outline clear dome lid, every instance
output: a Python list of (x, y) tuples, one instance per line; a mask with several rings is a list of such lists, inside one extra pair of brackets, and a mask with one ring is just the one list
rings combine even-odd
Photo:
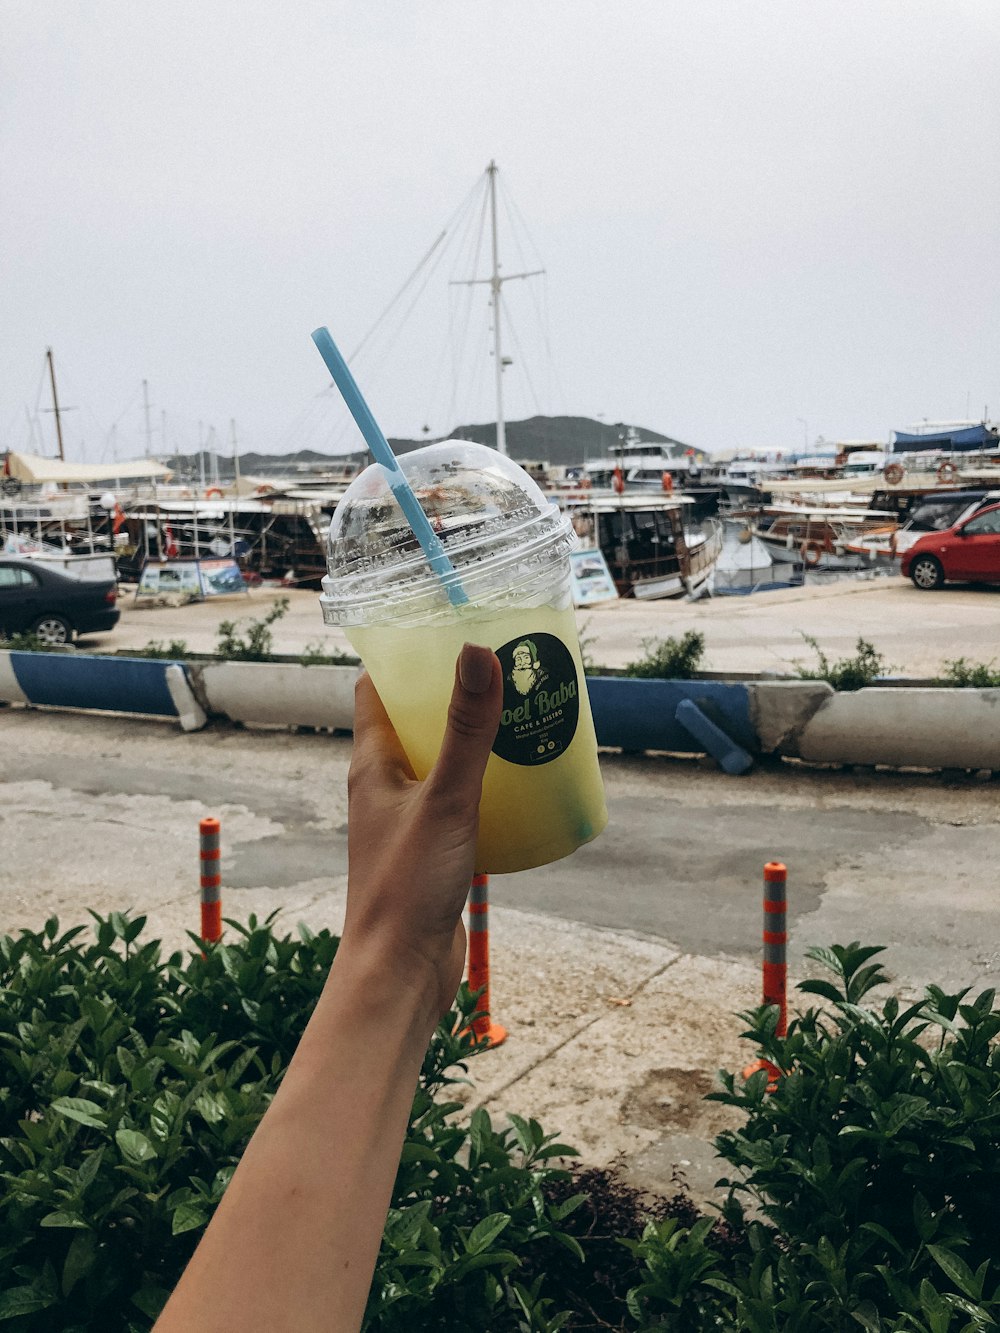
[[(550, 587), (568, 576), (568, 556), (577, 543), (570, 522), (522, 468), (486, 445), (450, 439), (400, 455), (399, 464), (456, 570), (471, 607), (489, 609), (523, 602), (537, 587)], [(423, 621), (451, 612), (448, 596), (392, 494), (385, 468), (373, 463), (354, 479), (337, 506), (330, 525), (321, 604), (325, 623), (344, 626)]]

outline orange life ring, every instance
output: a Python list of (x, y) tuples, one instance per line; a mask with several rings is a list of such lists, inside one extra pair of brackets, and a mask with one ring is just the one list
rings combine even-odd
[(211, 487), (206, 490), (205, 495), (205, 499), (218, 498), (223, 498), (223, 491), (217, 487)]
[(884, 469), (884, 476), (887, 483), (894, 485), (902, 481), (905, 474), (905, 470), (902, 464), (894, 462), (886, 465)]
[(803, 541), (800, 547), (800, 554), (805, 565), (811, 568), (815, 568), (820, 562), (823, 552), (823, 547), (819, 542), (813, 539), (808, 539)]
[(954, 480), (958, 476), (959, 470), (958, 465), (952, 461), (946, 459), (939, 464), (936, 475), (939, 481), (945, 482)]
[(274, 493), (275, 487), (270, 484), (264, 483), (256, 487), (254, 493), (257, 495), (265, 495)]
[(673, 490), (673, 480), (672, 475), (669, 470), (664, 470), (662, 474), (662, 489), (665, 494), (671, 494)]

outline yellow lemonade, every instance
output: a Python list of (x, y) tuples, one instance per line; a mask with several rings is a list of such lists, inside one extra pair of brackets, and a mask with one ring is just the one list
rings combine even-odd
[(607, 823), (607, 811), (573, 608), (542, 606), (490, 611), (463, 607), (433, 624), (352, 626), (345, 630), (371, 676), (417, 777), (424, 778), (438, 758), (458, 655), (465, 641), (487, 645), (498, 653), (504, 677), (504, 710), (497, 738), (487, 766), (480, 809), (477, 869), (496, 874), (532, 868), (561, 858), (598, 835)]

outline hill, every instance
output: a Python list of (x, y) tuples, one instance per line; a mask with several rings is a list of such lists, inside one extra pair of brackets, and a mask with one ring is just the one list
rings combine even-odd
[[(626, 428), (626, 423), (611, 424), (585, 417), (563, 416), (536, 416), (524, 420), (508, 422), (506, 426), (507, 451), (514, 460), (542, 461), (554, 467), (578, 465), (587, 460), (608, 456), (613, 445)], [(265, 454), (250, 452), (240, 455), (241, 471), (250, 474), (275, 474), (291, 470), (306, 471), (328, 467), (335, 457), (310, 448), (282, 454)], [(496, 425), (491, 423), (458, 425), (447, 438), (455, 437), (495, 446)], [(634, 427), (640, 441), (667, 444), (674, 455), (682, 455), (688, 446), (682, 442), (646, 428)], [(397, 454), (406, 453), (432, 441), (428, 439), (390, 438), (390, 445)], [(198, 456), (189, 456), (166, 459), (168, 465), (187, 472), (198, 470)], [(228, 478), (233, 474), (232, 459), (220, 455), (218, 465), (221, 476)], [(206, 460), (206, 475), (212, 471)]]

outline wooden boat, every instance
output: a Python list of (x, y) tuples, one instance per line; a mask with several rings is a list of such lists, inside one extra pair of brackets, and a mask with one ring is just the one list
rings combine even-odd
[(894, 519), (891, 513), (858, 507), (836, 506), (786, 505), (765, 505), (759, 512), (752, 526), (753, 535), (763, 543), (777, 562), (802, 563), (809, 569), (850, 569), (860, 566), (861, 558), (847, 547), (849, 543), (873, 528), (885, 526)]
[(678, 597), (692, 599), (710, 592), (715, 566), (722, 547), (722, 524), (711, 518), (698, 527), (686, 521), (692, 504), (683, 497), (670, 498), (651, 495), (605, 495), (591, 492), (562, 502), (583, 545), (599, 546), (620, 594), (642, 600)]

